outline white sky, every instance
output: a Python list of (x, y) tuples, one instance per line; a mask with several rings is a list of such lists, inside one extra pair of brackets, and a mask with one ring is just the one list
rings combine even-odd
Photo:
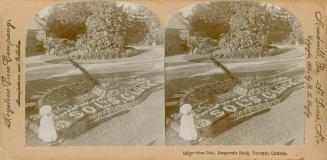
[[(190, 5), (189, 5), (181, 9), (180, 12), (182, 12), (184, 17), (186, 17), (190, 15), (191, 13), (192, 15), (192, 9), (198, 4), (200, 3), (195, 3)], [(206, 3), (204, 2), (199, 2), (202, 3)]]
[(38, 14), (40, 18), (43, 18), (47, 16), (49, 12), (50, 8), (51, 10), (52, 5), (48, 7), (41, 10)]

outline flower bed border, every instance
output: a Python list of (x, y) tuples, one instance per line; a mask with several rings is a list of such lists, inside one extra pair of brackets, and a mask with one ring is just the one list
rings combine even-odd
[[(296, 90), (303, 88), (303, 86), (304, 82), (298, 82), (295, 85), (287, 89), (282, 93), (274, 100), (266, 102), (262, 102), (256, 105), (254, 105), (250, 106), (238, 111), (231, 114), (226, 114), (224, 117), (226, 118), (219, 118), (213, 121), (212, 124), (206, 127), (200, 128), (197, 129), (200, 137), (211, 137), (215, 135), (244, 121), (254, 116), (270, 111), (272, 107), (273, 107), (277, 104), (283, 102), (290, 94)], [(170, 116), (166, 121), (166, 125), (167, 125), (174, 130), (174, 131), (179, 132), (179, 120), (177, 119), (172, 119)], [(189, 94), (198, 88), (213, 84), (218, 82), (215, 82), (207, 84), (202, 84), (191, 89), (188, 89), (180, 100), (179, 103), (180, 105), (185, 103), (184, 101)], [(203, 118), (202, 114), (207, 111), (203, 111), (199, 113), (198, 112), (198, 116), (195, 116), (194, 119), (195, 120)], [(230, 95), (230, 92), (225, 93)], [(249, 108), (255, 108), (253, 109), (247, 109)], [(240, 113), (244, 112), (243, 115)], [(250, 111), (248, 111), (244, 110), (246, 109)], [(258, 107), (258, 106), (262, 106), (263, 107)], [(239, 116), (235, 115), (239, 114)], [(226, 82), (226, 79), (225, 81), (222, 82)]]
[[(126, 112), (135, 106), (141, 103), (152, 93), (158, 90), (162, 89), (163, 85), (159, 83), (160, 84), (156, 83), (158, 84), (155, 84), (140, 95), (140, 97), (132, 102), (127, 103), (118, 105), (114, 107), (114, 111), (112, 113), (112, 108), (106, 108), (99, 112), (93, 114), (87, 115), (81, 120), (77, 122), (72, 126), (67, 128), (65, 128), (58, 130), (58, 134), (61, 139), (73, 138), (83, 133), (84, 133), (91, 128), (92, 128), (103, 121), (102, 120), (113, 118), (115, 115), (119, 115), (121, 113)], [(34, 133), (38, 135), (38, 131), (39, 127), (38, 124), (34, 121), (33, 121), (28, 118), (26, 118), (25, 126)], [(46, 94), (39, 99), (40, 104), (48, 94)], [(65, 103), (66, 103), (72, 100), (74, 100), (72, 99), (63, 102), (55, 106), (58, 106)], [(82, 95), (74, 98), (74, 99), (83, 97), (87, 95)], [(61, 88), (59, 87), (70, 86), (68, 85), (61, 85), (63, 86), (56, 87), (56, 89)], [(77, 83), (72, 83), (74, 84), (69, 84), (72, 85)]]

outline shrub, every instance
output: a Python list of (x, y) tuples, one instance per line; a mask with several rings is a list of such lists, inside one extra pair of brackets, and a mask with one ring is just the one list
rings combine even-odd
[(77, 49), (75, 48), (74, 43), (75, 42), (66, 39), (54, 38), (48, 38), (44, 41), (43, 45), (46, 50), (46, 52), (48, 55), (65, 56), (66, 56), (71, 52)]
[(39, 55), (42, 55), (44, 51), (45, 50), (43, 46), (43, 42), (41, 41), (34, 41), (34, 42), (27, 45), (26, 50), (27, 48), (26, 52), (26, 56), (28, 57), (29, 56)]
[(205, 55), (209, 55), (213, 52), (218, 49), (218, 41), (210, 38), (206, 38), (194, 36), (192, 36), (188, 39), (187, 44), (187, 45), (191, 51), (192, 54)]
[(130, 57), (139, 54), (139, 51), (133, 48), (127, 48), (123, 49), (115, 48), (109, 48), (107, 49), (95, 51), (81, 50), (77, 50), (70, 53), (69, 56), (73, 58), (80, 59), (113, 59)]
[(263, 47), (249, 48), (238, 50), (227, 51), (221, 50), (217, 51), (215, 55), (218, 58), (254, 58), (261, 57), (272, 56), (277, 55), (282, 53), (282, 50), (276, 47), (270, 46), (268, 47)]
[(137, 50), (133, 48), (127, 48), (123, 53), (123, 57), (129, 57), (134, 56), (139, 54), (138, 50)]

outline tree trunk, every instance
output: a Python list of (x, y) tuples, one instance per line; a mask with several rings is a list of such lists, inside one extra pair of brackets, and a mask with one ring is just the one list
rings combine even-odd
[(93, 77), (91, 75), (88, 71), (79, 64), (73, 60), (72, 59), (68, 59), (68, 61), (70, 61), (74, 67), (75, 67), (81, 71), (88, 79), (90, 81), (95, 85), (98, 85), (99, 83), (99, 81)]
[(216, 66), (220, 68), (226, 73), (228, 77), (232, 79), (233, 82), (237, 84), (240, 83), (240, 80), (235, 76), (230, 72), (232, 71), (228, 71), (230, 70), (223, 65), (223, 64), (218, 61), (212, 56), (209, 57), (209, 58)]

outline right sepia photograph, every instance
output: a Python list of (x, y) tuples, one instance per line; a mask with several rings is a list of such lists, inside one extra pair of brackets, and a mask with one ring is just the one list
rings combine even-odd
[(166, 145), (299, 145), (304, 145), (304, 140), (304, 44), (303, 30), (300, 22), (295, 15), (286, 9), (273, 4), (241, 1), (206, 1), (185, 7), (171, 17), (165, 28), (165, 137)]

